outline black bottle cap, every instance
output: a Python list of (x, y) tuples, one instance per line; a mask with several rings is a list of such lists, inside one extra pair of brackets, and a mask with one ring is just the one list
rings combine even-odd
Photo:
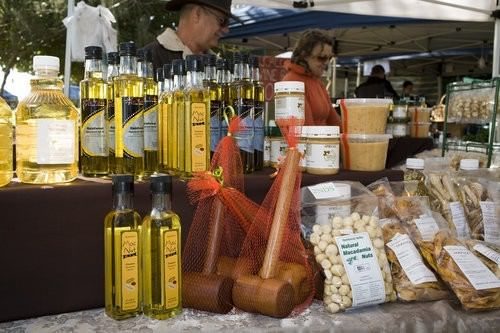
[(260, 67), (259, 66), (259, 56), (254, 55), (250, 55), (249, 58), (249, 62), (251, 67), (256, 68)]
[(112, 192), (115, 193), (134, 193), (134, 178), (132, 175), (126, 174), (118, 174), (112, 176)]
[(164, 79), (171, 79), (172, 77), (172, 64), (170, 63), (168, 63), (163, 65), (163, 71)]
[(164, 75), (163, 68), (161, 67), (156, 69), (156, 73), (155, 78), (156, 82), (160, 82), (164, 81)]
[(150, 177), (150, 188), (152, 193), (166, 193), (171, 194), (172, 190), (172, 176), (164, 174), (155, 174)]
[(152, 54), (150, 50), (143, 49), (139, 49), (138, 51), (137, 49), (137, 60), (140, 61), (152, 62)]
[(198, 55), (190, 55), (186, 56), (186, 70), (190, 72), (197, 72), (204, 71), (204, 67), (203, 60), (202, 56)]
[(98, 46), (88, 46), (84, 48), (85, 52), (85, 59), (96, 59), (101, 60), (102, 58), (102, 48)]
[(185, 75), (185, 63), (183, 59), (174, 59), (172, 62), (172, 71), (173, 75)]
[(209, 53), (211, 54), (206, 54), (203, 56), (204, 60), (204, 65), (207, 66), (215, 67), (216, 66), (217, 58), (215, 54), (213, 54)]
[(107, 54), (108, 64), (117, 65), (118, 65), (120, 61), (119, 54), (118, 52), (110, 52)]
[(130, 42), (126, 42), (120, 43), (119, 48), (119, 52), (120, 56), (136, 56), (137, 50), (137, 48), (134, 42), (132, 41), (128, 41)]

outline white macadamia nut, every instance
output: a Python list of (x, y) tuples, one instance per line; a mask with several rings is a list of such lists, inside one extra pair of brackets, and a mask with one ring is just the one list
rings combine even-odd
[(373, 240), (373, 244), (375, 248), (382, 249), (384, 247), (384, 243), (382, 239), (378, 238), (376, 238)]
[(327, 255), (323, 253), (319, 253), (321, 254), (317, 254), (315, 258), (317, 263), (321, 263), (323, 260), (327, 258)]
[(321, 225), (321, 230), (323, 234), (328, 234), (330, 233), (332, 228), (331, 225), (327, 224), (323, 224), (325, 225)]
[(317, 224), (315, 224), (312, 229), (313, 231), (313, 233), (320, 235), (321, 233), (321, 225)]
[(336, 226), (334, 225), (342, 224), (343, 222), (342, 218), (338, 216), (336, 216), (332, 219), (331, 223), (334, 228)]
[(341, 260), (339, 256), (337, 255), (333, 256), (328, 256), (328, 260), (333, 264), (337, 264), (340, 263)]
[(340, 304), (342, 300), (342, 296), (339, 294), (333, 294), (330, 296), (332, 300), (332, 302)]
[(332, 274), (336, 276), (341, 277), (342, 275), (345, 271), (343, 265), (337, 264), (335, 264), (331, 266), (330, 270)]
[(360, 213), (354, 212), (351, 215), (351, 219), (354, 221), (360, 220), (361, 218), (359, 214)]
[(343, 284), (350, 285), (350, 282), (348, 277), (346, 273), (344, 273), (341, 278), (341, 280)]
[(317, 245), (321, 239), (320, 238), (321, 236), (317, 233), (312, 233), (310, 236), (310, 241), (313, 245)]
[(346, 296), (342, 296), (342, 304), (347, 308), (352, 306), (352, 301), (350, 297)]
[(327, 244), (331, 243), (332, 241), (332, 235), (329, 233), (325, 234), (324, 233), (321, 237), (321, 241), (323, 241), (327, 242)]
[(327, 259), (325, 259), (321, 261), (321, 265), (324, 270), (328, 270), (332, 266), (331, 262)]
[(337, 276), (333, 276), (331, 280), (331, 284), (337, 288), (339, 288), (342, 284), (342, 280), (341, 278)]
[(362, 220), (365, 224), (368, 224), (371, 218), (371, 216), (367, 215), (363, 215)]
[(320, 249), (322, 251), (324, 251), (326, 248), (328, 244), (326, 241), (322, 240), (318, 243), (319, 250)]
[(366, 228), (366, 230), (369, 235), (370, 239), (372, 239), (376, 237), (376, 228), (369, 225)]
[(318, 247), (320, 246), (316, 245), (314, 247), (314, 254), (317, 255), (322, 253), (323, 251)]
[(341, 236), (342, 234), (342, 232), (340, 228), (342, 228), (342, 227), (341, 225), (338, 229), (334, 229), (332, 233), (333, 236), (338, 237), (336, 236)]
[(333, 273), (329, 270), (324, 270), (325, 275), (326, 279), (327, 280), (331, 280), (332, 276), (333, 278)]
[(338, 291), (340, 295), (345, 296), (349, 293), (350, 289), (350, 287), (346, 285), (342, 285), (338, 290)]
[(335, 303), (330, 303), (329, 305), (328, 303), (327, 310), (331, 313), (336, 313), (341, 310), (340, 309), (339, 305)]
[(329, 288), (325, 288), (324, 291), (324, 295), (329, 296), (333, 295), (332, 294), (331, 290)]
[(329, 244), (325, 250), (325, 254), (330, 257), (331, 256), (336, 256), (338, 254), (338, 250), (336, 245), (334, 244)]
[(350, 227), (355, 223), (351, 217), (345, 217), (343, 221), (343, 225), (346, 227)]

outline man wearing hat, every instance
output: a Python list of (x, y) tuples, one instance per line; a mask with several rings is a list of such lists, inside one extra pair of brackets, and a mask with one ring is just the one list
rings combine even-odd
[(153, 58), (153, 66), (155, 71), (164, 64), (171, 63), (173, 59), (185, 58), (188, 54), (200, 54), (205, 53), (212, 48), (217, 46), (220, 38), (229, 31), (228, 25), (230, 16), (232, 17), (230, 8), (232, 0), (171, 0), (166, 5), (166, 9), (170, 11), (179, 11), (179, 23), (176, 31), (168, 27), (163, 33), (156, 37), (156, 40), (148, 44), (144, 48), (151, 51)]

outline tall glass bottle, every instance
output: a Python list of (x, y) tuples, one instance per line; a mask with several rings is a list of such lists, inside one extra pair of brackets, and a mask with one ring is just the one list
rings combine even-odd
[(115, 122), (115, 157), (116, 165), (113, 173), (118, 174), (133, 174), (136, 179), (142, 179), (144, 170), (144, 120), (143, 116), (144, 104), (144, 84), (143, 79), (138, 77), (137, 72), (137, 67), (136, 46), (134, 42), (126, 42), (120, 44), (120, 74), (114, 80)]
[(250, 173), (254, 171), (254, 149), (253, 145), (254, 129), (254, 116), (253, 85), (250, 79), (250, 72), (247, 54), (239, 53), (234, 53), (234, 79), (230, 86), (230, 97), (231, 103), (237, 115), (241, 117), (241, 125), (240, 130), (235, 136), (240, 149), (244, 173)]
[(107, 111), (106, 115), (107, 123), (107, 132), (108, 154), (108, 173), (114, 173), (116, 169), (115, 152), (115, 116), (114, 93), (114, 78), (119, 77), (119, 71), (120, 57), (118, 52), (109, 52), (107, 55), (107, 60), (108, 64), (107, 71), (107, 85), (108, 89), (107, 94), (108, 101), (107, 102)]
[(203, 58), (198, 55), (187, 55), (186, 60), (187, 75), (186, 78), (186, 88), (185, 92), (186, 96), (185, 117), (185, 140), (184, 144), (185, 150), (185, 166), (183, 175), (190, 178), (194, 172), (201, 172), (209, 169), (210, 161), (210, 98), (208, 89), (203, 86), (204, 69)]
[(75, 106), (62, 92), (63, 82), (58, 78), (59, 66), (59, 58), (50, 56), (34, 56), (33, 61), (35, 76), (31, 81), (31, 93), (19, 103), (16, 114), (16, 173), (21, 182), (37, 184), (46, 184), (72, 181), (78, 176), (78, 123), (79, 115)]
[(13, 133), (12, 116), (12, 112), (8, 104), (0, 97), (0, 187), (7, 185), (11, 181), (13, 174)]
[(138, 53), (138, 76), (144, 79), (144, 163), (144, 173), (145, 177), (149, 177), (153, 173), (158, 172), (158, 92), (158, 88), (153, 76), (153, 72), (152, 55), (150, 51), (142, 49)]
[(254, 137), (253, 141), (254, 155), (254, 170), (261, 170), (264, 165), (264, 144), (265, 130), (264, 126), (265, 122), (264, 115), (265, 103), (264, 86), (260, 80), (259, 57), (255, 56), (250, 57), (251, 71), (251, 79), (253, 86), (254, 116)]
[(181, 59), (175, 59), (172, 63), (172, 72), (173, 76), (172, 81), (172, 87), (168, 102), (169, 106), (167, 113), (167, 130), (168, 134), (167, 151), (168, 156), (167, 157), (169, 172), (178, 175), (185, 170), (185, 101), (184, 89), (185, 87), (185, 62)]
[(142, 293), (140, 270), (140, 238), (139, 234), (141, 219), (138, 213), (133, 209), (134, 179), (132, 175), (113, 175), (112, 180), (113, 208), (106, 216), (104, 222), (104, 236), (105, 260), (104, 264), (105, 276), (105, 311), (108, 316), (118, 320), (136, 316), (141, 313)]
[(157, 174), (150, 177), (150, 184), (152, 203), (152, 210), (143, 220), (141, 227), (141, 240), (143, 300), (143, 310), (145, 315), (157, 319), (164, 319), (172, 317), (180, 313), (182, 308), (181, 293), (181, 223), (178, 215), (171, 210), (172, 179), (170, 175)]
[(208, 89), (210, 101), (210, 158), (212, 157), (221, 138), (221, 128), (220, 124), (221, 118), (221, 110), (222, 104), (221, 100), (222, 88), (217, 81), (216, 55), (212, 54), (207, 54), (205, 57), (205, 77), (203, 81), (204, 88)]
[(161, 94), (164, 92), (165, 88), (163, 67), (161, 67), (156, 69), (155, 77), (156, 85), (157, 83), (158, 98), (160, 98)]
[(168, 146), (173, 138), (169, 138), (168, 126), (168, 115), (172, 107), (172, 64), (164, 64), (162, 69), (163, 75), (163, 85), (164, 89), (159, 98), (158, 117), (158, 153), (159, 171), (163, 173), (168, 173), (170, 169), (168, 162)]
[(226, 107), (231, 105), (230, 97), (230, 93), (231, 73), (229, 68), (230, 64), (228, 59), (218, 59), (216, 64), (217, 68), (217, 82), (221, 89), (221, 96), (220, 98), (221, 102), (220, 123), (221, 130), (220, 137), (221, 139), (227, 135), (228, 128), (228, 124), (224, 117), (224, 113), (227, 113)]
[(85, 74), (84, 79), (80, 83), (81, 131), (80, 129), (81, 145), (81, 171), (84, 176), (95, 177), (107, 176), (108, 172), (108, 150), (106, 134), (106, 116), (107, 94), (107, 83), (103, 80), (102, 53), (102, 48), (97, 46), (89, 46), (85, 48)]

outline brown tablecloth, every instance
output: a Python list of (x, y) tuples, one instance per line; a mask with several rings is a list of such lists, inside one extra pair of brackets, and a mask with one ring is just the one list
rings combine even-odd
[[(104, 287), (103, 282), (103, 218), (112, 207), (111, 184), (78, 180), (68, 184), (51, 186), (26, 185), (12, 182), (9, 186), (0, 189), (0, 208), (2, 215), (0, 226), (0, 322), (43, 315), (61, 313), (99, 307), (103, 306)], [(380, 172), (361, 172), (345, 171), (333, 176), (316, 176), (304, 174), (302, 181), (302, 187), (330, 180), (357, 180), (367, 184), (384, 176), (394, 181), (402, 180), (402, 172), (397, 170), (385, 170)], [(183, 240), (185, 240), (192, 219), (194, 208), (186, 201), (186, 185), (176, 178), (173, 183), (173, 210), (180, 215), (183, 228)], [(247, 196), (260, 204), (273, 181), (269, 177), (271, 169), (265, 170), (246, 176), (245, 185)], [(134, 205), (142, 217), (150, 210), (149, 183), (136, 183)]]

